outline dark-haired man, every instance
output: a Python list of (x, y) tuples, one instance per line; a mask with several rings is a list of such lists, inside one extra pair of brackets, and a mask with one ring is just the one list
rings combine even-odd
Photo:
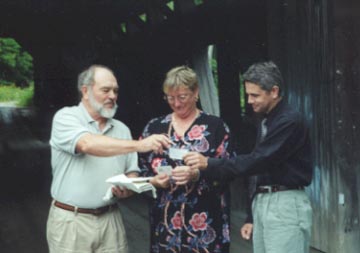
[[(184, 157), (185, 162), (193, 169), (204, 169), (207, 176), (225, 179), (231, 177), (256, 175), (256, 190), (252, 205), (252, 210), (254, 219), (253, 236), (254, 253), (304, 253), (309, 252), (309, 247), (312, 219), (312, 211), (309, 199), (303, 188), (311, 183), (312, 175), (311, 147), (307, 125), (301, 114), (285, 102), (281, 95), (283, 81), (279, 68), (272, 62), (262, 62), (251, 65), (243, 76), (249, 103), (255, 112), (262, 115), (262, 120), (259, 128), (256, 145), (250, 154), (240, 155), (231, 160), (207, 158), (197, 153), (190, 153)], [(248, 236), (252, 229), (248, 228), (245, 234)]]

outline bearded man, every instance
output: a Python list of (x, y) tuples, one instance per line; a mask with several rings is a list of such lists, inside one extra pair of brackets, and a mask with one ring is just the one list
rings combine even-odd
[(118, 199), (126, 198), (133, 194), (130, 190), (112, 187), (113, 198), (109, 200), (103, 198), (109, 186), (105, 181), (109, 177), (123, 173), (130, 177), (136, 177), (139, 171), (136, 152), (145, 152), (154, 151), (161, 154), (163, 149), (169, 147), (169, 139), (164, 135), (153, 135), (138, 141), (132, 140), (129, 128), (121, 122), (113, 118), (117, 110), (118, 85), (114, 74), (108, 67), (94, 64), (80, 74), (78, 80), (78, 88), (81, 95), (81, 102), (76, 106), (62, 108), (55, 115), (53, 119), (50, 143), (51, 147), (51, 161), (53, 178), (51, 188), (52, 201), (47, 224), (47, 239), (50, 253), (77, 252), (90, 252), (127, 253), (128, 249), (124, 227), (120, 211), (117, 207)]

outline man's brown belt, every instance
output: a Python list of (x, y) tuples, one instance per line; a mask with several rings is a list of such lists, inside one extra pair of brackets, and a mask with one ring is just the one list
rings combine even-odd
[(56, 201), (54, 201), (54, 204), (55, 206), (65, 210), (75, 212), (87, 214), (90, 214), (98, 216), (103, 214), (107, 212), (116, 208), (117, 208), (117, 204), (116, 203), (111, 205), (105, 206), (98, 208), (94, 209), (82, 208), (77, 208), (73, 206)]
[(266, 186), (258, 186), (256, 190), (256, 193), (272, 193), (281, 191), (294, 190), (302, 190), (305, 188), (302, 186), (292, 186), (274, 185), (270, 185)]

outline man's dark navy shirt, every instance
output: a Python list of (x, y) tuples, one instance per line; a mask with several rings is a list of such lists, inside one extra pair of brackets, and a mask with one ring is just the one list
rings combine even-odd
[(282, 99), (271, 111), (266, 117), (267, 134), (264, 139), (260, 142), (258, 133), (257, 143), (253, 151), (249, 154), (239, 155), (232, 159), (225, 159), (209, 158), (206, 173), (209, 176), (224, 180), (228, 180), (237, 176), (243, 176), (258, 175), (260, 180), (256, 185), (282, 185), (290, 187), (307, 186), (311, 183), (313, 168), (311, 156), (311, 146), (310, 142), (309, 131), (305, 121), (301, 114), (295, 110)]

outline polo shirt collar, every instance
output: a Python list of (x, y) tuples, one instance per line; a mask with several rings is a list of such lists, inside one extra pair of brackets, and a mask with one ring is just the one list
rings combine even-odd
[(89, 113), (82, 102), (80, 102), (79, 105), (79, 107), (82, 113), (85, 117), (87, 122), (90, 123), (94, 122), (95, 120), (91, 117)]

